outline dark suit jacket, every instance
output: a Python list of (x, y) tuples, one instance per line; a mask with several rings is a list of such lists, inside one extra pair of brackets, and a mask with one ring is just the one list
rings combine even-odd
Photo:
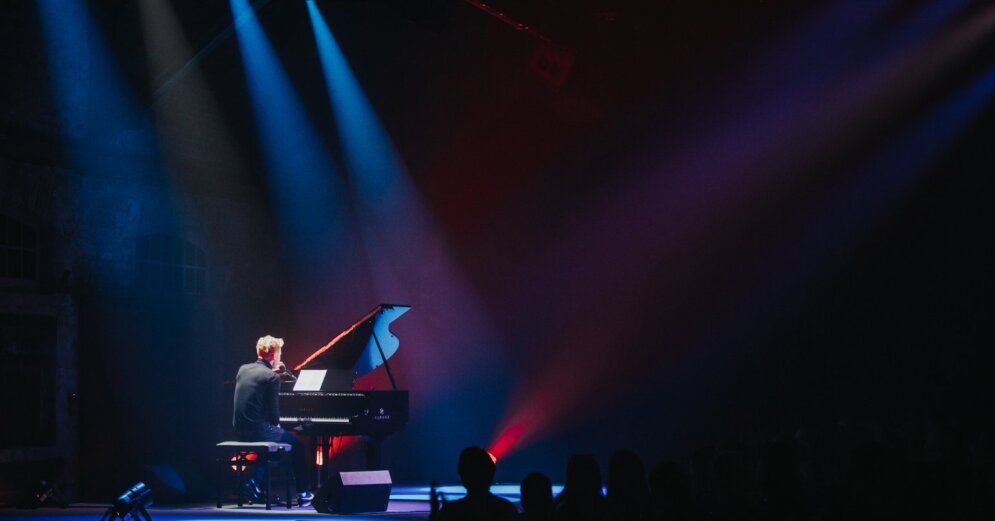
[(264, 432), (272, 426), (279, 424), (279, 401), (280, 379), (278, 375), (273, 372), (271, 364), (264, 360), (260, 359), (255, 362), (240, 366), (235, 382), (233, 425), (237, 433), (250, 435)]

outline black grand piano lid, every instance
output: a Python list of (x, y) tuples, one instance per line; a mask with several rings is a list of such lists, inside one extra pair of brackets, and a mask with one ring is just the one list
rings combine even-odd
[(389, 330), (389, 324), (412, 308), (408, 305), (380, 304), (326, 344), (315, 351), (302, 363), (293, 368), (296, 372), (305, 369), (325, 369), (352, 370), (358, 378), (369, 373), (384, 363), (385, 359), (389, 359), (398, 350), (399, 340)]

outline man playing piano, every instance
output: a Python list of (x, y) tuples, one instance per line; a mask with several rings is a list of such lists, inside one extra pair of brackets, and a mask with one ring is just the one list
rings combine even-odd
[[(233, 426), (240, 441), (263, 441), (284, 443), (292, 445), (292, 454), (299, 506), (308, 506), (314, 497), (307, 488), (306, 455), (302, 445), (293, 435), (285, 431), (279, 424), (279, 400), (280, 378), (277, 372), (284, 368), (281, 361), (283, 339), (267, 335), (259, 339), (256, 346), (257, 361), (240, 366), (235, 381)], [(250, 479), (245, 488), (251, 499), (257, 499), (259, 494), (258, 481), (265, 469), (261, 468), (255, 479)]]

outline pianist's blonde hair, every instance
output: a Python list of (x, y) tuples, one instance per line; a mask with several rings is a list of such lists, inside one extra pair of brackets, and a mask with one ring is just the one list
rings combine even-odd
[(272, 358), (274, 352), (282, 348), (284, 341), (283, 339), (274, 337), (269, 334), (258, 339), (256, 347), (257, 351), (257, 355), (261, 358), (268, 359)]

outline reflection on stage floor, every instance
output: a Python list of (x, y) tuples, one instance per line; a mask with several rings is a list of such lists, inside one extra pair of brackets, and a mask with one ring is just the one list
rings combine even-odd
[[(287, 509), (281, 506), (275, 506), (269, 512), (261, 505), (249, 505), (239, 508), (232, 502), (219, 509), (215, 508), (212, 500), (203, 503), (192, 505), (154, 506), (148, 510), (153, 521), (187, 521), (216, 520), (231, 521), (274, 518), (295, 519), (328, 517), (330, 515), (318, 513), (312, 507)], [(429, 486), (405, 486), (399, 485), (392, 488), (387, 512), (346, 515), (334, 515), (335, 519), (352, 520), (400, 519), (427, 519), (429, 512)], [(99, 519), (108, 506), (107, 504), (75, 504), (65, 508), (41, 508), (32, 510), (0, 509), (0, 519), (21, 519), (35, 521), (90, 521)], [(514, 484), (492, 486), (492, 492), (519, 504), (519, 486)], [(439, 491), (446, 500), (459, 499), (466, 494), (462, 486), (440, 486)], [(553, 491), (556, 495), (562, 490), (562, 486), (554, 486)]]

